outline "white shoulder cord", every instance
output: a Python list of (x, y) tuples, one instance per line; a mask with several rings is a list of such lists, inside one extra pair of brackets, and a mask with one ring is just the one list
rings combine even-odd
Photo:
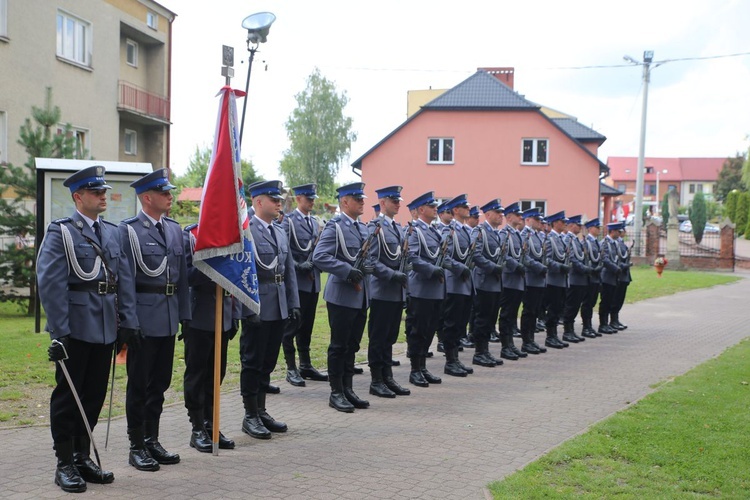
[(289, 220), (290, 236), (290, 241), (293, 241), (297, 249), (302, 252), (307, 252), (311, 250), (315, 234), (313, 233), (312, 237), (309, 241), (306, 247), (302, 247), (299, 242), (296, 233), (296, 229), (293, 220)]
[[(618, 253), (619, 258), (622, 260), (626, 260), (628, 255), (628, 250), (627, 245), (624, 244), (620, 245), (619, 242), (616, 242), (616, 249)], [(623, 253), (621, 249), (622, 248), (624, 248), (625, 252)]]
[(336, 247), (340, 247), (343, 256), (351, 262), (354, 262), (356, 259), (356, 253), (353, 257), (348, 251), (348, 250), (344, 244), (345, 239), (342, 231), (340, 225), (333, 222), (336, 227)]
[(494, 253), (489, 250), (489, 246), (487, 234), (484, 228), (479, 228), (482, 233), (483, 245), (484, 253), (491, 259), (496, 259), (498, 256), (501, 250), (499, 246), (495, 249)]
[[(259, 254), (255, 245), (255, 241), (254, 237), (251, 241), (252, 243), (252, 247), (255, 257), (256, 264), (261, 268), (267, 271), (271, 271), (275, 273), (278, 266), (279, 255), (276, 255), (272, 261), (268, 264), (263, 263), (259, 256)], [(269, 225), (269, 230), (275, 231), (274, 225)]]
[(437, 247), (434, 253), (430, 251), (423, 234), (419, 227), (415, 227), (420, 243), (420, 248), (418, 254), (421, 254), (421, 250), (424, 249), (426, 256), (431, 260), (436, 260), (440, 251), (440, 246)]
[[(71, 267), (77, 277), (84, 281), (91, 281), (98, 277), (102, 267), (102, 261), (100, 256), (96, 257), (91, 271), (87, 273), (83, 270), (75, 257), (73, 240), (69, 230), (64, 224), (60, 224), (62, 238), (67, 259), (69, 263), (69, 271)], [(104, 269), (105, 280), (107, 279), (106, 266)]]
[(382, 227), (379, 235), (379, 237), (381, 244), (378, 246), (383, 249), (387, 257), (391, 260), (398, 260), (401, 255), (401, 245), (396, 245), (396, 252), (391, 252), (386, 243), (384, 231), (383, 232)]
[(516, 249), (512, 231), (507, 229), (507, 237), (509, 240), (509, 252), (512, 257), (516, 259), (520, 258), (521, 254), (521, 248)]
[(564, 260), (565, 256), (565, 250), (559, 251), (558, 246), (555, 242), (556, 238), (550, 238), (551, 245), (556, 258), (560, 261), (562, 262)]
[(465, 261), (466, 258), (471, 247), (471, 245), (467, 246), (467, 248), (463, 253), (461, 250), (460, 244), (458, 240), (458, 236), (457, 235), (458, 231), (454, 230), (453, 233), (453, 248), (455, 256), (461, 261)]
[(530, 233), (528, 238), (527, 239), (528, 243), (528, 247), (532, 256), (537, 260), (542, 257), (542, 246), (539, 247), (539, 249), (536, 249), (533, 242), (533, 238), (534, 234)]
[[(136, 232), (130, 224), (126, 224), (128, 229), (129, 239), (132, 252), (133, 252), (134, 258), (140, 268), (147, 277), (157, 277), (162, 275), (167, 267), (167, 257), (165, 256), (158, 268), (151, 270), (153, 269), (148, 268), (143, 260), (143, 258), (140, 247), (140, 243)], [(169, 276), (167, 276), (167, 280), (169, 283)]]
[(582, 247), (580, 253), (579, 252), (574, 240), (577, 240), (577, 238), (573, 238), (570, 243), (572, 247), (573, 252), (577, 260), (582, 261), (583, 261), (585, 256)]
[(600, 261), (601, 257), (601, 249), (598, 249), (599, 251), (595, 258), (594, 253), (594, 248), (591, 240), (587, 238), (586, 241), (589, 251), (589, 258), (592, 263), (596, 264)]

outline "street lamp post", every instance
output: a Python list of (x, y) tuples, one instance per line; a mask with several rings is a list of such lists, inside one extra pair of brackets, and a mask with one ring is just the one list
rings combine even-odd
[(656, 194), (655, 198), (656, 204), (656, 210), (655, 208), (656, 215), (659, 215), (660, 209), (660, 204), (661, 202), (659, 186), (660, 186), (660, 173), (668, 173), (667, 168), (662, 170), (656, 170)]
[(248, 97), (249, 84), (254, 57), (260, 43), (265, 43), (271, 26), (276, 19), (275, 15), (269, 12), (261, 12), (250, 15), (242, 21), (242, 27), (247, 30), (247, 49), (249, 53), (249, 61), (244, 98), (240, 132), (240, 146), (241, 148)]

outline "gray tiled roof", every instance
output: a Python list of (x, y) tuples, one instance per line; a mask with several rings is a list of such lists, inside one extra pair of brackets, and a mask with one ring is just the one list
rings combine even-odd
[(569, 135), (575, 139), (580, 141), (583, 140), (598, 140), (605, 141), (606, 137), (592, 129), (571, 118), (552, 118), (551, 120)]
[(605, 195), (618, 196), (624, 194), (623, 192), (609, 185), (602, 182), (600, 184), (600, 191), (601, 195)]
[(426, 109), (534, 109), (538, 110), (539, 106), (527, 100), (494, 77), (488, 73), (480, 70), (462, 82), (423, 106)]

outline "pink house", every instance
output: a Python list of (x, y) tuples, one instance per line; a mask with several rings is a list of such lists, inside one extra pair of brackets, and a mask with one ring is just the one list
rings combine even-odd
[(604, 136), (566, 116), (549, 117), (540, 106), (524, 98), (505, 83), (513, 84), (512, 69), (508, 78), (508, 68), (484, 68), (428, 103), (352, 164), (353, 170), (361, 175), (369, 198), (376, 198), (375, 189), (391, 185), (402, 185), (403, 207), (397, 219), (402, 223), (410, 218), (405, 204), (427, 191), (434, 191), (437, 198), (446, 199), (466, 192), (471, 203), (481, 206), (494, 198), (500, 198), (505, 205), (519, 200), (524, 208), (536, 206), (548, 214), (563, 210), (568, 214), (582, 214), (587, 218), (597, 217), (600, 209), (600, 178), (608, 173), (608, 167), (597, 158), (598, 147), (606, 140)]

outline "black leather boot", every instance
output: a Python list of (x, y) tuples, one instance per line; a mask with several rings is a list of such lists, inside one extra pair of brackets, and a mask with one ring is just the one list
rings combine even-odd
[(299, 351), (300, 365), (299, 371), (300, 375), (303, 379), (307, 379), (315, 381), (320, 381), (324, 382), (329, 380), (328, 375), (320, 372), (312, 366), (309, 351)]
[(577, 343), (581, 340), (574, 334), (573, 329), (573, 325), (567, 323), (563, 325), (563, 334), (562, 339), (567, 342), (573, 343)]
[(145, 445), (148, 450), (150, 455), (160, 464), (168, 465), (171, 464), (176, 464), (180, 462), (180, 455), (166, 451), (160, 443), (159, 440), (159, 420), (158, 420), (144, 421), (144, 437)]
[(370, 366), (371, 376), (371, 383), (369, 389), (370, 394), (385, 398), (396, 398), (396, 393), (391, 390), (385, 383), (383, 379), (383, 367), (379, 366)]
[(394, 380), (392, 366), (385, 366), (382, 370), (383, 376), (383, 380), (385, 384), (394, 394), (399, 396), (410, 395), (410, 390), (401, 386)]
[[(220, 430), (219, 433), (219, 449), (235, 449), (235, 442), (231, 439), (227, 438)], [(204, 426), (209, 437), (213, 442), (213, 424), (211, 419), (204, 419)]]
[(343, 390), (345, 398), (357, 409), (367, 409), (370, 405), (369, 401), (362, 399), (354, 392), (353, 387), (353, 377), (351, 374), (347, 374), (342, 378), (343, 386)]
[(477, 340), (475, 341), (476, 347), (475, 352), (472, 359), (472, 364), (487, 367), (495, 367), (496, 363), (488, 357), (489, 353), (488, 345), (487, 341)]
[(461, 368), (457, 361), (458, 352), (458, 348), (454, 348), (446, 350), (446, 360), (444, 368), (444, 373), (448, 375), (459, 377), (466, 377), (469, 373)]
[(508, 333), (501, 333), (502, 348), (501, 349), (501, 358), (514, 361), (519, 359), (519, 357), (511, 347), (513, 345), (512, 334)]
[(140, 427), (136, 428), (130, 428), (127, 430), (130, 443), (129, 457), (128, 461), (130, 465), (141, 471), (147, 471), (151, 472), (160, 470), (160, 465), (150, 454), (145, 445), (143, 433), (143, 428)]
[(612, 315), (611, 313), (612, 319), (609, 325), (613, 328), (619, 331), (621, 331), (627, 329), (627, 325), (622, 324), (619, 320), (619, 313), (613, 313)]
[(266, 409), (266, 393), (259, 393), (257, 398), (258, 404), (258, 414), (264, 426), (273, 433), (282, 433), (287, 432), (288, 428), (287, 424), (281, 421), (276, 421), (273, 417), (269, 415)]
[(297, 368), (295, 361), (294, 353), (288, 353), (284, 352), (287, 368), (286, 381), (292, 385), (298, 387), (303, 387), (306, 385), (305, 382)]
[(205, 420), (201, 410), (191, 410), (187, 413), (192, 426), (191, 436), (189, 443), (190, 447), (194, 448), (198, 451), (204, 453), (208, 453), (212, 452), (213, 444), (205, 426)]
[(64, 491), (78, 493), (86, 491), (87, 485), (74, 464), (73, 457), (73, 444), (71, 440), (54, 442), (55, 453), (57, 458), (57, 463), (54, 482)]
[(426, 367), (426, 357), (421, 355), (419, 359), (420, 365), (420, 369), (422, 373), (424, 379), (430, 384), (439, 384), (443, 381), (441, 378), (432, 374)]
[(242, 424), (242, 431), (254, 438), (261, 439), (271, 439), (271, 433), (264, 425), (259, 415), (258, 396), (243, 396), (243, 403), (245, 410), (245, 415)]
[(343, 391), (343, 385), (342, 378), (329, 376), (329, 381), (331, 389), (331, 393), (329, 399), (329, 406), (339, 411), (349, 413), (354, 412), (355, 408), (346, 398)]
[[(508, 347), (520, 358), (524, 358), (528, 356), (528, 354), (522, 351), (515, 346), (513, 339), (514, 336), (515, 338), (515, 334), (509, 338)], [(522, 338), (520, 332), (518, 336)]]
[(421, 367), (420, 356), (412, 356), (408, 359), (410, 359), (411, 369), (409, 378), (409, 382), (419, 387), (429, 387), (429, 383), (425, 378), (422, 372)]
[(561, 349), (568, 346), (568, 344), (561, 341), (557, 334), (557, 330), (556, 326), (552, 326), (547, 328), (547, 335), (545, 341), (545, 346), (550, 347), (556, 349)]
[(99, 484), (111, 484), (114, 480), (114, 474), (109, 471), (103, 470), (94, 462), (90, 459), (90, 440), (88, 436), (73, 437), (73, 460), (74, 464), (78, 470), (81, 477), (87, 482)]
[(473, 374), (474, 372), (473, 368), (470, 367), (463, 364), (460, 359), (458, 353), (460, 349), (456, 348), (456, 358), (455, 360), (459, 367), (463, 370), (468, 374)]

